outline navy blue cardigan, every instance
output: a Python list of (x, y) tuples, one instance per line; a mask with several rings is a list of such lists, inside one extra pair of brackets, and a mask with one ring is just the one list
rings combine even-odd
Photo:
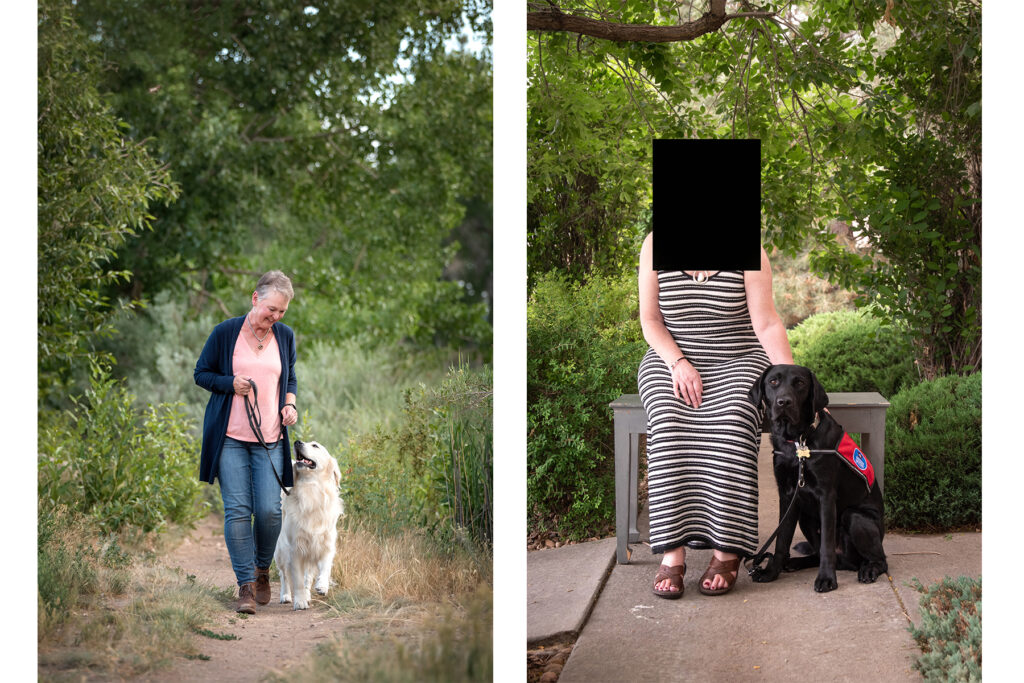
[[(225, 440), (233, 394), (233, 353), (245, 316), (225, 320), (215, 327), (205, 344), (194, 370), (194, 379), (197, 385), (212, 392), (205, 411), (200, 467), (200, 480), (213, 484), (218, 471), (219, 457)], [(281, 370), (279, 397), (279, 412), (284, 406), (287, 393), (296, 393), (297, 382), (294, 369), (296, 358), (294, 333), (289, 327), (281, 323), (275, 323), (272, 327), (281, 357)], [(285, 442), (281, 462), (273, 463), (285, 486), (293, 486), (290, 445), (287, 428), (282, 425), (282, 434)]]

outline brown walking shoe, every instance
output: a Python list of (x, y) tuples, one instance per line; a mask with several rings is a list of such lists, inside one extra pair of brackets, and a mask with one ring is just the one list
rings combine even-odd
[(239, 594), (236, 611), (240, 613), (251, 614), (255, 614), (256, 610), (256, 603), (253, 597), (253, 583), (244, 583), (239, 588)]
[(269, 568), (262, 569), (257, 567), (255, 571), (256, 573), (256, 579), (253, 593), (256, 602), (261, 605), (265, 605), (269, 603), (271, 599), (271, 588), (269, 580)]

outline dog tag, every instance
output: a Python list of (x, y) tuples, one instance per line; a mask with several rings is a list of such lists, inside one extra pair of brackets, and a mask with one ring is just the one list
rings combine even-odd
[(801, 446), (796, 449), (796, 453), (798, 458), (809, 458), (811, 454), (809, 449), (805, 446)]

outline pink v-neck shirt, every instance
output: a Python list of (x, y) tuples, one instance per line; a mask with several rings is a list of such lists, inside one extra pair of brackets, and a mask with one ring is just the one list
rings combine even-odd
[[(249, 377), (256, 383), (259, 413), (262, 419), (261, 431), (267, 444), (271, 444), (279, 440), (281, 432), (281, 417), (278, 410), (280, 385), (281, 366), (280, 355), (274, 334), (269, 334), (264, 340), (263, 349), (257, 353), (250, 346), (240, 330), (232, 358), (232, 368), (236, 376)], [(232, 400), (228, 424), (226, 433), (228, 437), (242, 441), (254, 442), (258, 441), (249, 424), (244, 403), (244, 397), (234, 393)]]

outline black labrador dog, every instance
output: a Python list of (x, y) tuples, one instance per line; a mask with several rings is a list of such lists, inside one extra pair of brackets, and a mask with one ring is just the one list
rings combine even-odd
[[(780, 573), (815, 566), (820, 568), (813, 587), (818, 593), (837, 589), (836, 569), (857, 570), (859, 582), (870, 583), (888, 570), (882, 543), (884, 533), (882, 495), (876, 482), (868, 487), (867, 480), (837, 454), (823, 452), (836, 448), (845, 435), (843, 429), (825, 409), (828, 402), (827, 394), (812, 372), (805, 367), (793, 365), (774, 365), (767, 369), (749, 391), (750, 400), (757, 406), (767, 405), (774, 455), (774, 472), (780, 498), (780, 523), (774, 555), (766, 567), (753, 569), (751, 576), (755, 582), (773, 582)], [(790, 557), (789, 550), (797, 522), (808, 543), (795, 546), (796, 551), (809, 553), (807, 557)], [(804, 488), (798, 488), (798, 445), (813, 451), (804, 461)], [(782, 518), (794, 494), (798, 497), (788, 516)], [(863, 453), (857, 460), (863, 465)]]

